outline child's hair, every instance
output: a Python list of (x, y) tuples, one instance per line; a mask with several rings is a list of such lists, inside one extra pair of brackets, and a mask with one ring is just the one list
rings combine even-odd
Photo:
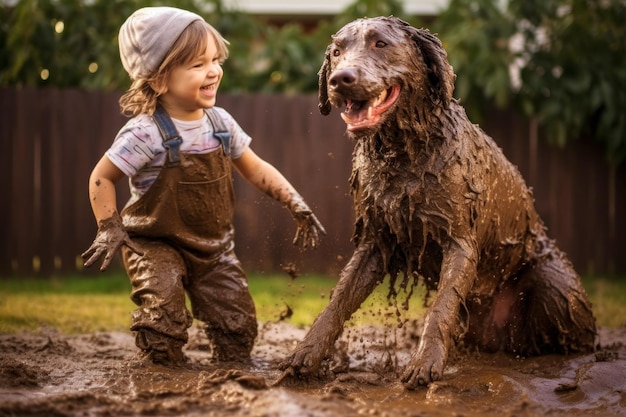
[(172, 68), (187, 64), (205, 51), (209, 41), (213, 39), (217, 47), (217, 58), (222, 62), (228, 58), (228, 43), (214, 27), (202, 20), (195, 20), (181, 34), (174, 44), (157, 70), (150, 77), (133, 80), (131, 87), (122, 95), (119, 101), (122, 114), (131, 117), (144, 113), (152, 115), (156, 108), (159, 96), (166, 86)]

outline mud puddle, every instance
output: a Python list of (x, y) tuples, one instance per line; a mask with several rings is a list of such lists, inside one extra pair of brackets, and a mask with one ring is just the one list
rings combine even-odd
[(454, 353), (443, 380), (417, 391), (406, 391), (399, 382), (397, 373), (410, 356), (410, 347), (417, 344), (409, 325), (391, 332), (382, 328), (350, 328), (342, 337), (326, 378), (307, 382), (298, 381), (272, 386), (279, 374), (275, 366), (304, 335), (305, 331), (285, 323), (269, 323), (262, 326), (251, 364), (216, 364), (212, 362), (208, 344), (197, 328), (193, 327), (186, 353), (190, 360), (183, 368), (172, 369), (145, 363), (138, 355), (130, 333), (106, 333), (67, 336), (48, 329), (35, 334), (0, 335), (0, 416), (282, 416), (287, 417), (324, 416), (412, 416), (416, 417), (461, 416), (626, 416), (626, 329), (601, 329), (599, 351), (593, 355), (520, 358), (502, 354)]

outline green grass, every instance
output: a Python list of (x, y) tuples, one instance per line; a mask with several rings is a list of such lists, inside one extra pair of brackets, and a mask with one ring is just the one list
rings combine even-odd
[(598, 277), (584, 277), (583, 284), (591, 300), (593, 311), (599, 326), (603, 326), (615, 328), (626, 326), (626, 277), (622, 277), (609, 279)]
[(35, 331), (43, 327), (52, 327), (68, 333), (83, 333), (97, 331), (127, 330), (130, 323), (130, 313), (133, 309), (133, 304), (129, 298), (130, 284), (124, 275), (98, 275), (97, 277), (85, 276), (74, 276), (48, 280), (22, 279), (0, 279), (0, 333), (13, 333), (21, 331)]
[[(72, 276), (50, 280), (0, 278), (0, 333), (15, 333), (23, 331), (37, 331), (44, 327), (51, 327), (65, 333), (85, 333), (101, 331), (127, 331), (130, 324), (131, 313), (136, 307), (129, 299), (130, 285), (125, 275), (121, 274), (102, 274), (95, 276)], [(336, 282), (334, 278), (314, 275), (300, 277), (294, 280), (284, 275), (266, 275), (250, 274), (250, 290), (255, 301), (259, 322), (278, 321), (289, 307), (293, 313), (286, 321), (299, 326), (308, 326), (326, 305), (332, 289)], [(617, 327), (626, 326), (626, 279), (585, 278), (584, 284), (592, 301), (595, 315), (600, 326)], [(402, 311), (403, 317), (422, 317), (423, 289), (419, 288), (411, 300), (409, 314), (404, 313), (403, 307), (389, 306), (386, 296), (387, 285), (383, 284), (366, 300), (352, 320), (350, 324), (373, 323), (383, 323), (391, 324), (398, 320), (397, 311)], [(406, 299), (405, 295), (401, 294), (400, 301)]]
[[(71, 276), (53, 280), (17, 279), (0, 279), (0, 333), (13, 333), (23, 331), (36, 331), (43, 327), (52, 327), (66, 333), (83, 333), (101, 331), (127, 330), (130, 325), (131, 313), (136, 307), (129, 297), (131, 287), (125, 274), (100, 274), (96, 276)], [(289, 306), (294, 314), (287, 320), (297, 325), (309, 325), (327, 302), (328, 296), (336, 281), (326, 277), (316, 276), (298, 278), (292, 281), (288, 276), (269, 275), (250, 275), (250, 290), (256, 303), (258, 319), (263, 322), (279, 320)]]
[(286, 276), (266, 275), (251, 275), (249, 279), (250, 290), (256, 305), (258, 319), (263, 322), (279, 320), (290, 308), (291, 312), (289, 322), (299, 325), (309, 325), (328, 302), (330, 292), (336, 282), (328, 277), (316, 276), (299, 277), (294, 280)]

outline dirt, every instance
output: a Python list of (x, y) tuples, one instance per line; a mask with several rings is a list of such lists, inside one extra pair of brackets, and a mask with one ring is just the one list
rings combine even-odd
[(213, 363), (208, 341), (194, 325), (185, 352), (190, 361), (177, 369), (147, 363), (138, 353), (131, 334), (126, 332), (65, 335), (48, 328), (36, 333), (0, 335), (0, 416), (136, 416), (151, 415), (174, 416), (347, 416), (413, 416), (417, 417), (456, 416), (626, 416), (626, 329), (600, 328), (600, 347), (594, 354), (569, 356), (557, 355), (523, 358), (502, 354), (484, 354), (454, 350), (442, 380), (413, 391), (406, 390), (398, 379), (402, 367), (408, 360), (419, 325), (415, 324), (392, 330), (387, 327), (347, 328), (337, 344), (337, 350), (324, 378), (306, 381), (287, 379), (274, 385), (280, 375), (277, 365), (304, 335), (306, 330), (283, 322), (262, 324), (250, 364)]

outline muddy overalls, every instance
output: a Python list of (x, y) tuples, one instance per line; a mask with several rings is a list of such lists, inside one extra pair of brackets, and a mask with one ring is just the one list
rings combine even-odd
[(167, 113), (159, 107), (153, 116), (164, 139), (164, 145), (168, 151), (166, 161), (154, 183), (140, 199), (123, 210), (121, 214), (127, 233), (145, 252), (141, 257), (124, 246), (123, 260), (132, 285), (131, 299), (140, 307), (133, 312), (131, 329), (135, 332), (137, 346), (149, 354), (154, 362), (178, 362), (184, 358), (181, 348), (188, 340), (187, 329), (192, 325), (192, 318), (185, 304), (185, 291), (189, 298), (193, 317), (206, 323), (206, 332), (213, 348), (213, 357), (220, 360), (235, 360), (248, 358), (257, 334), (257, 324), (254, 304), (248, 289), (248, 280), (234, 252), (234, 230), (233, 225), (234, 197), (229, 150), (229, 137), (215, 109), (205, 111), (213, 126), (215, 136), (222, 144), (220, 149), (204, 154), (179, 153), (178, 147), (182, 141)]

